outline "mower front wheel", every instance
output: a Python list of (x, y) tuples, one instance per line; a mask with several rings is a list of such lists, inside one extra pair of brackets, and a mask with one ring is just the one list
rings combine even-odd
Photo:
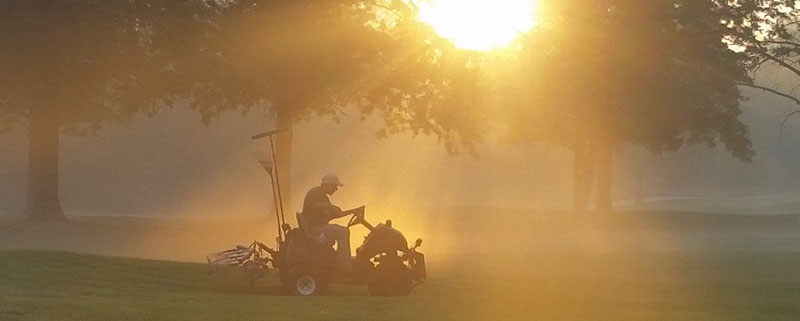
[(317, 295), (326, 292), (328, 284), (314, 269), (307, 267), (299, 266), (291, 269), (287, 274), (286, 281), (286, 285), (289, 291), (293, 294), (305, 296)]

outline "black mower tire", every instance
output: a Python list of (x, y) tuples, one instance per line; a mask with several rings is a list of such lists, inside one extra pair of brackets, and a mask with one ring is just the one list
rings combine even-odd
[(289, 292), (294, 295), (307, 296), (318, 295), (326, 293), (328, 288), (328, 284), (321, 274), (311, 267), (305, 266), (297, 266), (292, 268), (286, 273), (285, 284), (284, 284)]

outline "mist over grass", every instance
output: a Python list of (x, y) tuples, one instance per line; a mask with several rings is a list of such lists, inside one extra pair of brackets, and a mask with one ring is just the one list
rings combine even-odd
[[(286, 296), (274, 270), (249, 289), (241, 270), (232, 267), (210, 275), (204, 261), (205, 254), (258, 240), (274, 247), (274, 220), (262, 219), (195, 217), (72, 217), (66, 222), (34, 222), (0, 219), (0, 261), (4, 266), (0, 281), (0, 319), (5, 320), (266, 320), (321, 320), (342, 319), (365, 320), (741, 320), (792, 320), (800, 311), (800, 277), (795, 268), (800, 262), (800, 215), (750, 216), (677, 212), (621, 212), (575, 218), (571, 212), (457, 207), (410, 211), (413, 216), (394, 215), (392, 223), (410, 239), (422, 236), (429, 280), (404, 298), (372, 298), (363, 286), (331, 286), (330, 295), (310, 298)], [(99, 254), (104, 256), (22, 250), (37, 249)], [(363, 229), (354, 228), (352, 242), (359, 245)], [(378, 221), (368, 212), (367, 219)]]

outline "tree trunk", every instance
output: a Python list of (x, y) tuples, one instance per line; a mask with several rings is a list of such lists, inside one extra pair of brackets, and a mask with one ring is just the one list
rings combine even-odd
[(594, 175), (595, 159), (592, 144), (584, 141), (576, 143), (573, 148), (574, 156), (573, 163), (574, 167), (573, 172), (573, 204), (575, 215), (579, 217), (583, 215), (587, 212), (590, 204), (591, 189), (594, 179)]
[(293, 213), (293, 207), (291, 201), (291, 178), (293, 127), (292, 116), (291, 109), (287, 106), (281, 106), (277, 111), (277, 115), (276, 124), (278, 129), (288, 129), (276, 135), (276, 150), (275, 161), (278, 168), (277, 177), (281, 186), (281, 197), (284, 210), (288, 213)]
[(613, 195), (612, 191), (613, 171), (613, 157), (615, 148), (612, 140), (607, 140), (598, 145), (597, 170), (597, 177), (596, 202), (598, 211), (607, 213), (613, 211)]
[(65, 218), (59, 202), (58, 182), (59, 178), (58, 168), (59, 162), (59, 118), (58, 111), (52, 108), (47, 108), (39, 110), (32, 110), (29, 128), (29, 157), (28, 180), (28, 190), (26, 202), (25, 216), (29, 219), (38, 220), (60, 220)]
[(633, 183), (633, 202), (637, 209), (641, 209), (643, 205), (644, 193), (644, 168), (645, 164), (643, 158), (646, 156), (642, 153), (634, 153), (635, 163)]

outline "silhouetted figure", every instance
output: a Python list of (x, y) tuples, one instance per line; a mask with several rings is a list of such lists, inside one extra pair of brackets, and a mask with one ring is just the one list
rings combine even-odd
[(351, 257), (349, 237), (349, 229), (340, 225), (334, 224), (330, 224), (329, 221), (338, 218), (351, 214), (351, 211), (342, 211), (340, 207), (333, 205), (330, 201), (328, 197), (337, 191), (339, 187), (343, 185), (335, 174), (329, 173), (323, 177), (320, 186), (313, 187), (307, 193), (304, 199), (303, 208), (302, 212), (308, 224), (308, 228), (312, 234), (317, 234), (321, 233), (328, 240), (335, 240), (337, 244), (337, 256), (341, 267), (346, 271), (350, 271), (351, 267)]

